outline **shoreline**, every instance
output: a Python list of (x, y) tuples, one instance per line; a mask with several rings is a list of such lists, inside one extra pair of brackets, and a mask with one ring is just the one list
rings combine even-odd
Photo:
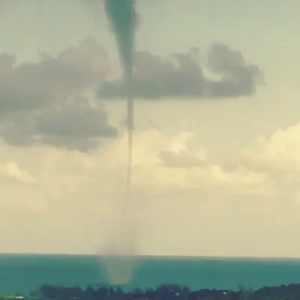
[(294, 284), (269, 287), (269, 286), (253, 290), (240, 286), (239, 290), (235, 291), (223, 289), (205, 289), (193, 290), (185, 286), (174, 284), (162, 284), (154, 288), (144, 288), (127, 291), (123, 290), (120, 286), (107, 285), (107, 284), (88, 286), (84, 288), (77, 286), (70, 286), (72, 287), (49, 285), (45, 284), (27, 295), (17, 294), (14, 296), (0, 296), (0, 300), (19, 300), (23, 299), (32, 300), (82, 300), (106, 300), (108, 299), (115, 300), (187, 300), (242, 300), (246, 299), (250, 300), (270, 300), (281, 299), (298, 300), (300, 297), (300, 284)]

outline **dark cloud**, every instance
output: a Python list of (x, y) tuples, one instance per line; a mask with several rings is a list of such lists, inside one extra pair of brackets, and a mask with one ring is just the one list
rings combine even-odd
[(263, 83), (263, 77), (259, 67), (251, 63), (247, 64), (241, 52), (231, 50), (228, 46), (221, 44), (214, 44), (209, 51), (208, 56), (208, 62), (209, 66), (214, 73), (221, 76), (221, 79), (217, 81), (213, 80), (207, 80), (208, 89), (212, 97), (229, 97), (250, 96), (255, 93), (257, 84)]
[[(214, 78), (206, 76), (203, 71), (203, 67), (198, 63), (198, 49), (194, 48), (187, 53), (183, 54), (174, 54), (167, 60), (146, 51), (136, 53), (134, 77), (135, 79), (134, 94), (137, 98), (144, 99), (177, 98), (189, 97), (192, 98), (222, 98), (248, 96), (253, 95), (256, 91), (257, 85), (263, 82), (263, 76), (257, 65), (247, 63), (240, 52), (232, 50), (225, 45), (217, 43), (213, 44), (208, 53), (208, 67), (214, 74)], [(126, 90), (122, 81), (106, 81), (101, 84), (98, 94), (100, 98), (113, 99), (124, 98), (126, 95)]]
[(108, 76), (110, 70), (107, 53), (101, 45), (91, 38), (87, 38), (76, 47), (71, 47), (61, 52), (56, 57), (46, 54), (42, 54), (40, 61), (33, 63), (24, 63), (17, 65), (15, 56), (7, 53), (0, 55), (0, 134), (5, 142), (17, 146), (27, 146), (35, 144), (49, 144), (54, 146), (87, 151), (97, 146), (100, 138), (117, 137), (117, 130), (109, 124), (107, 115), (100, 107), (91, 105), (86, 98), (80, 96), (97, 85)]
[(47, 54), (43, 54), (40, 61), (35, 63), (23, 63), (19, 65), (16, 64), (16, 57), (10, 54), (4, 54), (0, 55), (0, 115), (16, 111), (31, 110), (48, 105), (53, 105), (54, 102), (58, 103), (87, 89), (105, 79), (109, 72), (109, 66), (107, 54), (101, 45), (91, 38), (89, 38), (80, 43), (78, 47), (72, 47), (63, 51), (54, 57)]
[(32, 145), (47, 144), (72, 150), (87, 151), (98, 146), (100, 139), (117, 137), (117, 131), (113, 126), (109, 125), (107, 115), (99, 106), (94, 107), (84, 98), (75, 98), (75, 99), (57, 108), (41, 110), (31, 114), (23, 113), (19, 113), (12, 115), (5, 119), (2, 119), (1, 133), (5, 142), (17, 146), (25, 146)]

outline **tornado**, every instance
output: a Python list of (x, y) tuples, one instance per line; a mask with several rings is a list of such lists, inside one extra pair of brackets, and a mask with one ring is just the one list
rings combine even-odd
[(128, 155), (127, 178), (125, 202), (128, 202), (130, 195), (132, 161), (133, 128), (134, 126), (134, 115), (133, 80), (134, 49), (135, 45), (135, 33), (137, 22), (137, 16), (135, 7), (136, 5), (136, 0), (105, 0), (105, 8), (106, 14), (112, 26), (117, 44), (124, 74), (124, 81), (126, 85), (127, 93), (127, 122), (128, 144)]
[(135, 36), (137, 15), (135, 10), (136, 0), (104, 0), (106, 14), (111, 24), (117, 44), (121, 63), (123, 70), (124, 81), (127, 93), (127, 122), (128, 144), (128, 152), (127, 173), (125, 201), (116, 213), (116, 218), (115, 222), (113, 221), (111, 234), (106, 246), (108, 255), (106, 258), (106, 270), (111, 284), (126, 284), (132, 279), (134, 266), (135, 265), (134, 256), (136, 252), (136, 239), (137, 241), (135, 219), (133, 214), (133, 210), (129, 207), (129, 203), (131, 184), (132, 154), (134, 117), (133, 73)]

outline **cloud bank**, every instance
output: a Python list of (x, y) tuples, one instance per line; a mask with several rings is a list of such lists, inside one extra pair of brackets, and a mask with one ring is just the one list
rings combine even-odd
[[(134, 94), (136, 98), (141, 99), (156, 100), (154, 99), (181, 98), (208, 99), (233, 98), (254, 95), (259, 84), (263, 83), (263, 75), (260, 69), (257, 65), (251, 63), (247, 63), (241, 52), (230, 49), (226, 44), (214, 43), (208, 52), (207, 59), (207, 64), (209, 71), (213, 72), (213, 76), (206, 76), (204, 72), (204, 67), (199, 64), (198, 60), (197, 49), (192, 49), (187, 53), (180, 54), (176, 53), (166, 59), (150, 53), (147, 51), (137, 52), (135, 58), (134, 83)], [(126, 88), (124, 84), (121, 80), (103, 82), (98, 92), (99, 97), (110, 99), (117, 99), (126, 97)]]
[(36, 144), (45, 144), (83, 151), (87, 151), (96, 147), (100, 138), (113, 138), (117, 136), (117, 129), (110, 125), (107, 114), (97, 103), (93, 103), (87, 98), (82, 95), (107, 77), (111, 71), (107, 53), (97, 41), (91, 38), (87, 38), (76, 47), (71, 47), (54, 56), (43, 53), (39, 62), (17, 64), (16, 56), (6, 53), (0, 54), (0, 134), (5, 142), (17, 146), (22, 146)]
[[(0, 54), (0, 136), (4, 142), (16, 146), (46, 145), (85, 152), (96, 149), (104, 139), (118, 137), (118, 130), (110, 124), (108, 115), (103, 109), (101, 104), (110, 99), (122, 98), (126, 96), (126, 88), (121, 81), (112, 81), (112, 77), (116, 72), (110, 63), (107, 51), (93, 38), (86, 38), (76, 46), (70, 47), (55, 55), (42, 52), (39, 61), (18, 63), (15, 55), (7, 53)], [(254, 95), (258, 84), (262, 82), (262, 73), (256, 65), (247, 63), (241, 53), (233, 50), (222, 44), (213, 44), (207, 55), (207, 64), (210, 70), (214, 72), (215, 80), (204, 74), (204, 67), (199, 64), (198, 53), (200, 49), (193, 48), (188, 53), (172, 55), (169, 59), (165, 59), (145, 51), (136, 53), (135, 72), (135, 96), (140, 100), (148, 99), (189, 98), (206, 99), (233, 98)], [(166, 152), (160, 153), (166, 160), (173, 161), (177, 160), (179, 164), (184, 164), (183, 160), (188, 160), (191, 165), (193, 158), (187, 156), (183, 159)], [(91, 97), (97, 90), (98, 100)]]
[[(175, 135), (166, 135), (155, 129), (150, 129), (137, 133), (134, 147), (132, 204), (139, 220), (141, 235), (139, 242), (139, 254), (196, 255), (220, 255), (295, 256), (299, 254), (299, 244), (294, 238), (294, 232), (299, 229), (300, 195), (299, 184), (300, 176), (299, 141), (300, 124), (275, 132), (270, 138), (263, 137), (250, 143), (245, 149), (236, 150), (230, 171), (226, 166), (227, 162), (219, 163), (211, 158), (209, 149), (202, 144), (199, 137), (191, 132), (181, 132)], [(35, 150), (14, 148), (4, 157), (11, 159), (6, 163), (1, 164), (1, 188), (6, 194), (0, 214), (0, 221), (5, 222), (0, 231), (3, 237), (3, 250), (16, 249), (24, 251), (93, 253), (98, 245), (94, 237), (107, 234), (114, 205), (120, 201), (123, 191), (114, 187), (124, 179), (125, 175), (122, 171), (127, 162), (124, 152), (127, 146), (125, 135), (102, 146), (101, 152), (86, 154), (53, 149), (46, 151), (42, 149)], [(29, 236), (33, 231), (35, 238), (28, 238), (26, 243), (18, 244), (19, 235)], [(16, 235), (4, 233), (8, 226)], [(285, 236), (285, 243), (277, 238), (279, 234)], [(172, 153), (171, 159), (165, 157), (166, 153)], [(26, 166), (23, 156), (27, 158)], [(19, 221), (15, 222), (17, 216)]]

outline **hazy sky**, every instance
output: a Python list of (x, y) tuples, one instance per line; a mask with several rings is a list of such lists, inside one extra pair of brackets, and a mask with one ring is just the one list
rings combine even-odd
[[(300, 45), (298, 34), (300, 2), (295, 0), (280, 1), (262, 0), (243, 1), (239, 0), (136, 0), (139, 17), (136, 62), (136, 107), (131, 208), (138, 219), (139, 235), (139, 254), (168, 255), (300, 256), (300, 242), (295, 238), (300, 228), (300, 115), (299, 91)], [(127, 139), (125, 123), (125, 101), (115, 98), (122, 95), (121, 72), (115, 42), (100, 2), (88, 5), (79, 0), (0, 0), (0, 136), (0, 222), (1, 252), (48, 252), (93, 253), (102, 245), (108, 234), (114, 207), (124, 199), (127, 155)]]

